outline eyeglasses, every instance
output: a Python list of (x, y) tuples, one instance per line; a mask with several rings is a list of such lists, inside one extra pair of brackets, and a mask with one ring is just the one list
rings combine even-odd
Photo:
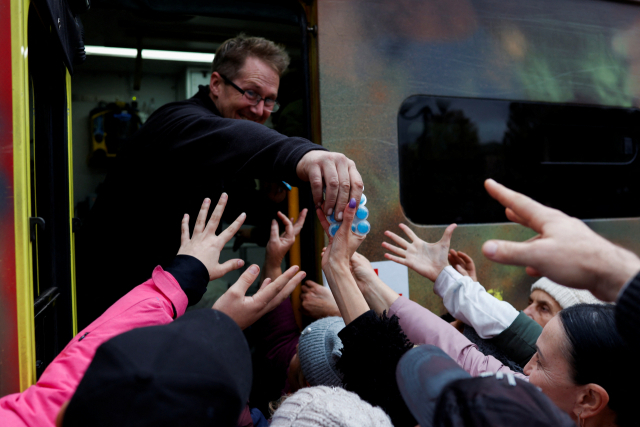
[(245, 90), (241, 88), (235, 84), (229, 79), (225, 75), (219, 74), (225, 82), (234, 88), (255, 105), (259, 105), (260, 101), (264, 100), (264, 108), (268, 111), (272, 112), (276, 112), (280, 109), (280, 105), (275, 99), (269, 98), (264, 98), (255, 92), (251, 90)]

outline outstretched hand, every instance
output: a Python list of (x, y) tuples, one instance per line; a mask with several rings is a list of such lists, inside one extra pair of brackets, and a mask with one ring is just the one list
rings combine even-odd
[(189, 215), (185, 213), (181, 225), (181, 245), (177, 255), (190, 255), (201, 261), (207, 269), (211, 280), (217, 279), (229, 272), (240, 268), (244, 265), (244, 261), (240, 259), (229, 260), (219, 265), (220, 254), (224, 246), (238, 231), (246, 218), (246, 214), (242, 213), (233, 223), (217, 236), (215, 234), (228, 199), (227, 194), (223, 192), (208, 222), (205, 220), (212, 200), (205, 198), (200, 209), (191, 238), (189, 231)]
[(640, 259), (633, 253), (613, 244), (596, 233), (580, 220), (569, 216), (558, 210), (547, 207), (522, 194), (515, 192), (489, 178), (485, 183), (485, 187), (489, 194), (504, 206), (507, 218), (533, 230), (540, 234), (525, 242), (515, 242), (492, 240), (485, 242), (482, 249), (485, 256), (494, 261), (506, 264), (525, 266), (528, 274), (534, 276), (544, 276), (565, 286), (589, 290), (597, 297), (606, 301), (614, 301), (623, 285), (640, 270)]
[(474, 282), (478, 281), (477, 277), (476, 268), (473, 259), (468, 255), (462, 251), (458, 251), (451, 249), (448, 256), (448, 260), (452, 267), (453, 267), (461, 274), (465, 276), (469, 276)]
[(267, 279), (263, 282), (259, 291), (252, 296), (246, 296), (246, 292), (258, 276), (260, 270), (257, 265), (252, 265), (241, 275), (237, 282), (228, 289), (215, 303), (212, 308), (223, 312), (233, 319), (243, 330), (254, 323), (264, 315), (279, 305), (283, 300), (289, 296), (294, 289), (306, 276), (305, 272), (298, 272), (299, 266), (293, 266), (273, 281)]
[(274, 219), (272, 221), (270, 238), (266, 246), (266, 254), (267, 262), (271, 262), (279, 266), (286, 254), (294, 243), (297, 235), (300, 233), (305, 221), (307, 213), (307, 209), (303, 209), (300, 213), (298, 220), (294, 223), (281, 212), (278, 212), (278, 216), (285, 226), (285, 230), (281, 235), (279, 229), (278, 222)]
[(452, 224), (446, 228), (442, 238), (437, 243), (428, 243), (420, 239), (409, 227), (404, 224), (399, 224), (400, 227), (411, 240), (411, 244), (401, 237), (390, 231), (385, 231), (385, 235), (396, 243), (398, 247), (383, 241), (382, 246), (397, 255), (385, 254), (386, 258), (408, 267), (434, 282), (442, 270), (449, 265), (448, 258), (451, 237), (454, 230), (458, 225)]
[(356, 199), (352, 199), (344, 212), (344, 216), (342, 224), (336, 233), (334, 237), (331, 237), (329, 230), (330, 225), (321, 209), (317, 208), (316, 212), (323, 228), (329, 239), (329, 243), (322, 257), (322, 265), (323, 269), (328, 265), (334, 263), (348, 267), (352, 256), (364, 240), (366, 236), (361, 236), (357, 235), (351, 231), (351, 227), (357, 208)]
[(350, 230), (357, 208), (357, 201), (352, 197), (344, 212), (343, 221), (333, 238), (329, 234), (329, 224), (320, 207), (316, 211), (320, 222), (325, 232), (329, 237), (329, 243), (322, 256), (322, 268), (337, 305), (346, 325), (370, 309), (367, 303), (350, 271), (350, 259), (360, 245), (366, 237), (357, 235)]

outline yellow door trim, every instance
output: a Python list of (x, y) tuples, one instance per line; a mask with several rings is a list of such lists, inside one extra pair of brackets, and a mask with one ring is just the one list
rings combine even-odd
[(66, 88), (67, 110), (68, 161), (69, 173), (69, 214), (70, 246), (71, 252), (70, 256), (71, 270), (71, 284), (70, 284), (72, 312), (72, 335), (74, 336), (78, 334), (77, 318), (76, 282), (75, 247), (75, 236), (73, 230), (74, 206), (73, 169), (73, 154), (72, 131), (72, 103), (71, 76), (67, 68), (66, 73)]
[(20, 384), (21, 392), (36, 382), (35, 362), (35, 352), (32, 262), (29, 223), (31, 208), (30, 185), (30, 155), (29, 148), (30, 135), (29, 122), (28, 49), (27, 38), (29, 0), (11, 1), (11, 42), (13, 125), (14, 185), (15, 256), (16, 268), (16, 301), (18, 333)]

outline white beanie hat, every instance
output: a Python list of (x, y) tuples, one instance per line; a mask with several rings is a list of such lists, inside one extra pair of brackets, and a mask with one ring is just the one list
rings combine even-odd
[(381, 408), (375, 407), (364, 401), (356, 394), (343, 389), (324, 386), (303, 388), (287, 398), (274, 413), (270, 427), (287, 427), (291, 426), (308, 427), (393, 427), (390, 418)]
[(531, 288), (531, 292), (538, 289), (546, 292), (554, 299), (555, 299), (563, 310), (577, 304), (605, 304), (605, 303), (596, 298), (592, 293), (587, 290), (580, 290), (567, 287), (558, 284), (545, 277), (543, 277), (534, 283)]

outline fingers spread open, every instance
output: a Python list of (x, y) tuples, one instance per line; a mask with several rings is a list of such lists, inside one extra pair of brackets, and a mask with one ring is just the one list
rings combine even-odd
[(291, 295), (294, 290), (299, 283), (306, 277), (306, 272), (300, 271), (290, 280), (285, 285), (271, 302), (267, 306), (266, 311), (270, 311), (280, 305), (283, 300)]
[(230, 272), (236, 270), (240, 268), (244, 265), (244, 261), (241, 259), (231, 259), (218, 266), (218, 272), (219, 272), (218, 276), (221, 277)]
[(254, 264), (249, 267), (239, 278), (231, 287), (235, 290), (244, 295), (255, 280), (260, 272), (260, 268)]
[(277, 221), (274, 219), (273, 218), (271, 225), (271, 230), (270, 235), (271, 239), (278, 239), (279, 237), (279, 227)]
[(222, 193), (214, 210), (210, 218), (206, 229), (207, 233), (211, 234), (215, 234), (221, 219), (228, 200), (228, 196), (226, 193)]
[(294, 276), (299, 271), (299, 267), (295, 265), (291, 267), (275, 280), (268, 285), (263, 287), (255, 294), (253, 298), (258, 304), (260, 308), (267, 306)]
[(297, 235), (303, 227), (308, 211), (306, 208), (301, 211), (297, 221), (295, 222), (294, 227), (294, 233)]
[(385, 258), (386, 258), (400, 264), (408, 266), (405, 258), (401, 258), (387, 253), (384, 254)]
[(279, 211), (277, 215), (283, 223), (283, 224), (285, 227), (287, 233), (292, 226), (292, 223), (290, 219), (285, 215), (281, 212)]
[(451, 224), (446, 228), (442, 238), (441, 238), (440, 242), (446, 243), (449, 246), (450, 242), (453, 232), (457, 226), (457, 224)]
[(194, 228), (194, 236), (197, 234), (201, 234), (205, 228), (206, 218), (209, 209), (210, 203), (210, 198), (205, 198), (202, 204), (198, 214)]
[(406, 251), (403, 249), (394, 246), (386, 242), (383, 242), (382, 245), (384, 248), (394, 253), (399, 256), (406, 257)]
[(237, 233), (246, 219), (246, 214), (242, 213), (236, 219), (233, 223), (222, 232), (220, 233), (219, 238), (222, 243), (221, 247), (233, 238)]
[(399, 247), (403, 249), (407, 249), (408, 248), (410, 244), (405, 240), (391, 231), (385, 231), (384, 235), (388, 237), (394, 241)]
[(419, 239), (415, 233), (406, 225), (401, 223), (399, 226), (412, 241), (412, 242), (418, 239)]
[(181, 222), (181, 246), (183, 246), (187, 244), (190, 240), (189, 227), (189, 215), (185, 214)]

